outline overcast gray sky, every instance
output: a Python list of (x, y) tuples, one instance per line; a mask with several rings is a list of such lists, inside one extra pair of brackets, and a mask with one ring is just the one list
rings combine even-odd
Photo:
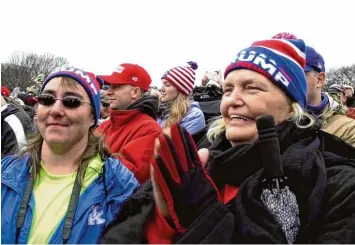
[(1, 31), (1, 62), (5, 62), (13, 51), (35, 52), (39, 54), (47, 52), (67, 58), (73, 66), (100, 74), (111, 73), (120, 63), (131, 62), (139, 64), (146, 68), (152, 77), (154, 85), (160, 85), (160, 78), (166, 70), (176, 65), (185, 65), (187, 61), (193, 60), (199, 63), (198, 80), (206, 70), (224, 68), (240, 50), (250, 45), (253, 41), (269, 38), (279, 32), (288, 31), (305, 40), (308, 45), (312, 46), (324, 56), (327, 69), (355, 63), (355, 18), (353, 2), (340, 0), (332, 1), (261, 1), (253, 0), (209, 1), (185, 0), (173, 1), (143, 0), (139, 1), (71, 0), (50, 1), (46, 0), (2, 0), (0, 9)]

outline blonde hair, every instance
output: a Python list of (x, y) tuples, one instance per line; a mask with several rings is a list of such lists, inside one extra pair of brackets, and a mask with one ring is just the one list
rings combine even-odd
[[(291, 105), (291, 109), (293, 113), (292, 117), (288, 120), (295, 122), (298, 128), (303, 128), (303, 129), (312, 127), (315, 123), (316, 120), (309, 113), (305, 112), (302, 108), (297, 102), (293, 102)], [(225, 131), (225, 126), (223, 118), (219, 118), (212, 122), (211, 123), (209, 129), (207, 133), (207, 139), (211, 142), (216, 139), (219, 135)], [(303, 124), (305, 118), (309, 119), (307, 124)]]
[[(75, 162), (78, 166), (79, 183), (82, 184), (84, 179), (85, 171), (89, 163), (89, 159), (99, 154), (103, 158), (111, 155), (110, 151), (104, 141), (104, 137), (95, 132), (95, 127), (90, 127), (88, 134), (88, 140), (87, 145), (82, 155), (75, 160)], [(41, 155), (43, 140), (43, 138), (37, 128), (34, 133), (29, 136), (26, 146), (19, 152), (19, 156), (29, 155), (30, 163), (31, 173), (34, 179), (38, 176), (41, 168)], [(77, 88), (78, 84), (75, 80), (67, 77), (62, 77), (62, 86), (66, 86), (70, 88)], [(93, 108), (91, 108), (91, 112), (93, 115)]]
[(170, 127), (175, 123), (180, 121), (186, 114), (187, 113), (190, 106), (190, 102), (189, 97), (179, 92), (177, 97), (172, 103), (169, 111), (168, 116), (164, 125), (164, 128), (166, 128)]

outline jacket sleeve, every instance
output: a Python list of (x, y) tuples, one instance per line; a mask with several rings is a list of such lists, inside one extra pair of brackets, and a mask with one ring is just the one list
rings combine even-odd
[(343, 130), (341, 138), (348, 143), (354, 147), (355, 147), (355, 120), (349, 118), (345, 118), (348, 119), (342, 126), (341, 124), (341, 128), (339, 128), (340, 131)]
[(154, 145), (156, 137), (161, 133), (160, 126), (156, 125), (157, 128), (150, 128), (142, 129), (143, 135), (139, 137), (127, 144), (121, 149), (120, 153), (119, 158), (126, 167), (133, 172), (138, 181), (142, 184), (146, 182), (150, 177), (150, 162), (152, 157), (154, 153)]
[(18, 144), (17, 139), (15, 133), (10, 125), (5, 121), (2, 122), (1, 142), (1, 158), (4, 158), (5, 156), (14, 154), (18, 148)]
[(181, 124), (190, 134), (194, 134), (198, 132), (204, 128), (205, 126), (205, 120), (203, 112), (199, 109), (195, 108), (189, 112), (181, 122)]
[(226, 244), (231, 243), (235, 230), (235, 220), (233, 215), (227, 208), (224, 204), (218, 202), (207, 209), (190, 225), (185, 233), (176, 235), (173, 239), (173, 243), (181, 243), (198, 244), (202, 243), (213, 244)]
[(354, 147), (355, 147), (355, 120), (354, 120), (343, 115), (338, 115), (334, 116), (335, 120), (328, 126), (323, 130), (327, 132), (335, 135)]
[(315, 225), (318, 232), (314, 233), (313, 239), (311, 239), (311, 243), (317, 243), (350, 244), (355, 243), (355, 160), (344, 160), (344, 162), (350, 163), (349, 165), (341, 164), (335, 165), (327, 169), (328, 181), (325, 195), (326, 199), (326, 202), (322, 211), (321, 212), (319, 223)]

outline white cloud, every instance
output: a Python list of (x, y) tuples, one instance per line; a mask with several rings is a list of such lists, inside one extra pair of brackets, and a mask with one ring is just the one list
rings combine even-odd
[(5, 62), (13, 51), (24, 51), (40, 53), (48, 52), (65, 57), (74, 65), (99, 74), (112, 72), (120, 63), (131, 62), (140, 64), (149, 71), (156, 85), (160, 85), (160, 78), (166, 70), (176, 65), (182, 65), (191, 60), (197, 61), (199, 65), (198, 78), (208, 69), (223, 69), (238, 51), (259, 39), (268, 38), (281, 31), (291, 32), (302, 38), (324, 56), (327, 68), (340, 66), (354, 63), (355, 43), (354, 27), (355, 17), (352, 12), (351, 1), (266, 1), (197, 1), (187, 0), (173, 1), (144, 0), (138, 1), (94, 1), (64, 0), (58, 1), (34, 0), (28, 1), (6, 0), (1, 2), (1, 21), (2, 25), (1, 44), (1, 61)]

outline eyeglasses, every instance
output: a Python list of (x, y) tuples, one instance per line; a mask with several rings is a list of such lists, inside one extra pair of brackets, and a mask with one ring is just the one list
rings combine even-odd
[(78, 108), (81, 104), (86, 103), (92, 105), (88, 102), (85, 102), (74, 96), (68, 96), (62, 99), (56, 98), (54, 96), (50, 95), (45, 95), (43, 94), (38, 96), (38, 100), (39, 104), (46, 106), (50, 106), (54, 104), (56, 101), (57, 100), (61, 100), (63, 105), (67, 108), (74, 109), (74, 108)]
[(102, 102), (102, 106), (105, 107), (109, 107), (110, 104), (108, 103)]

